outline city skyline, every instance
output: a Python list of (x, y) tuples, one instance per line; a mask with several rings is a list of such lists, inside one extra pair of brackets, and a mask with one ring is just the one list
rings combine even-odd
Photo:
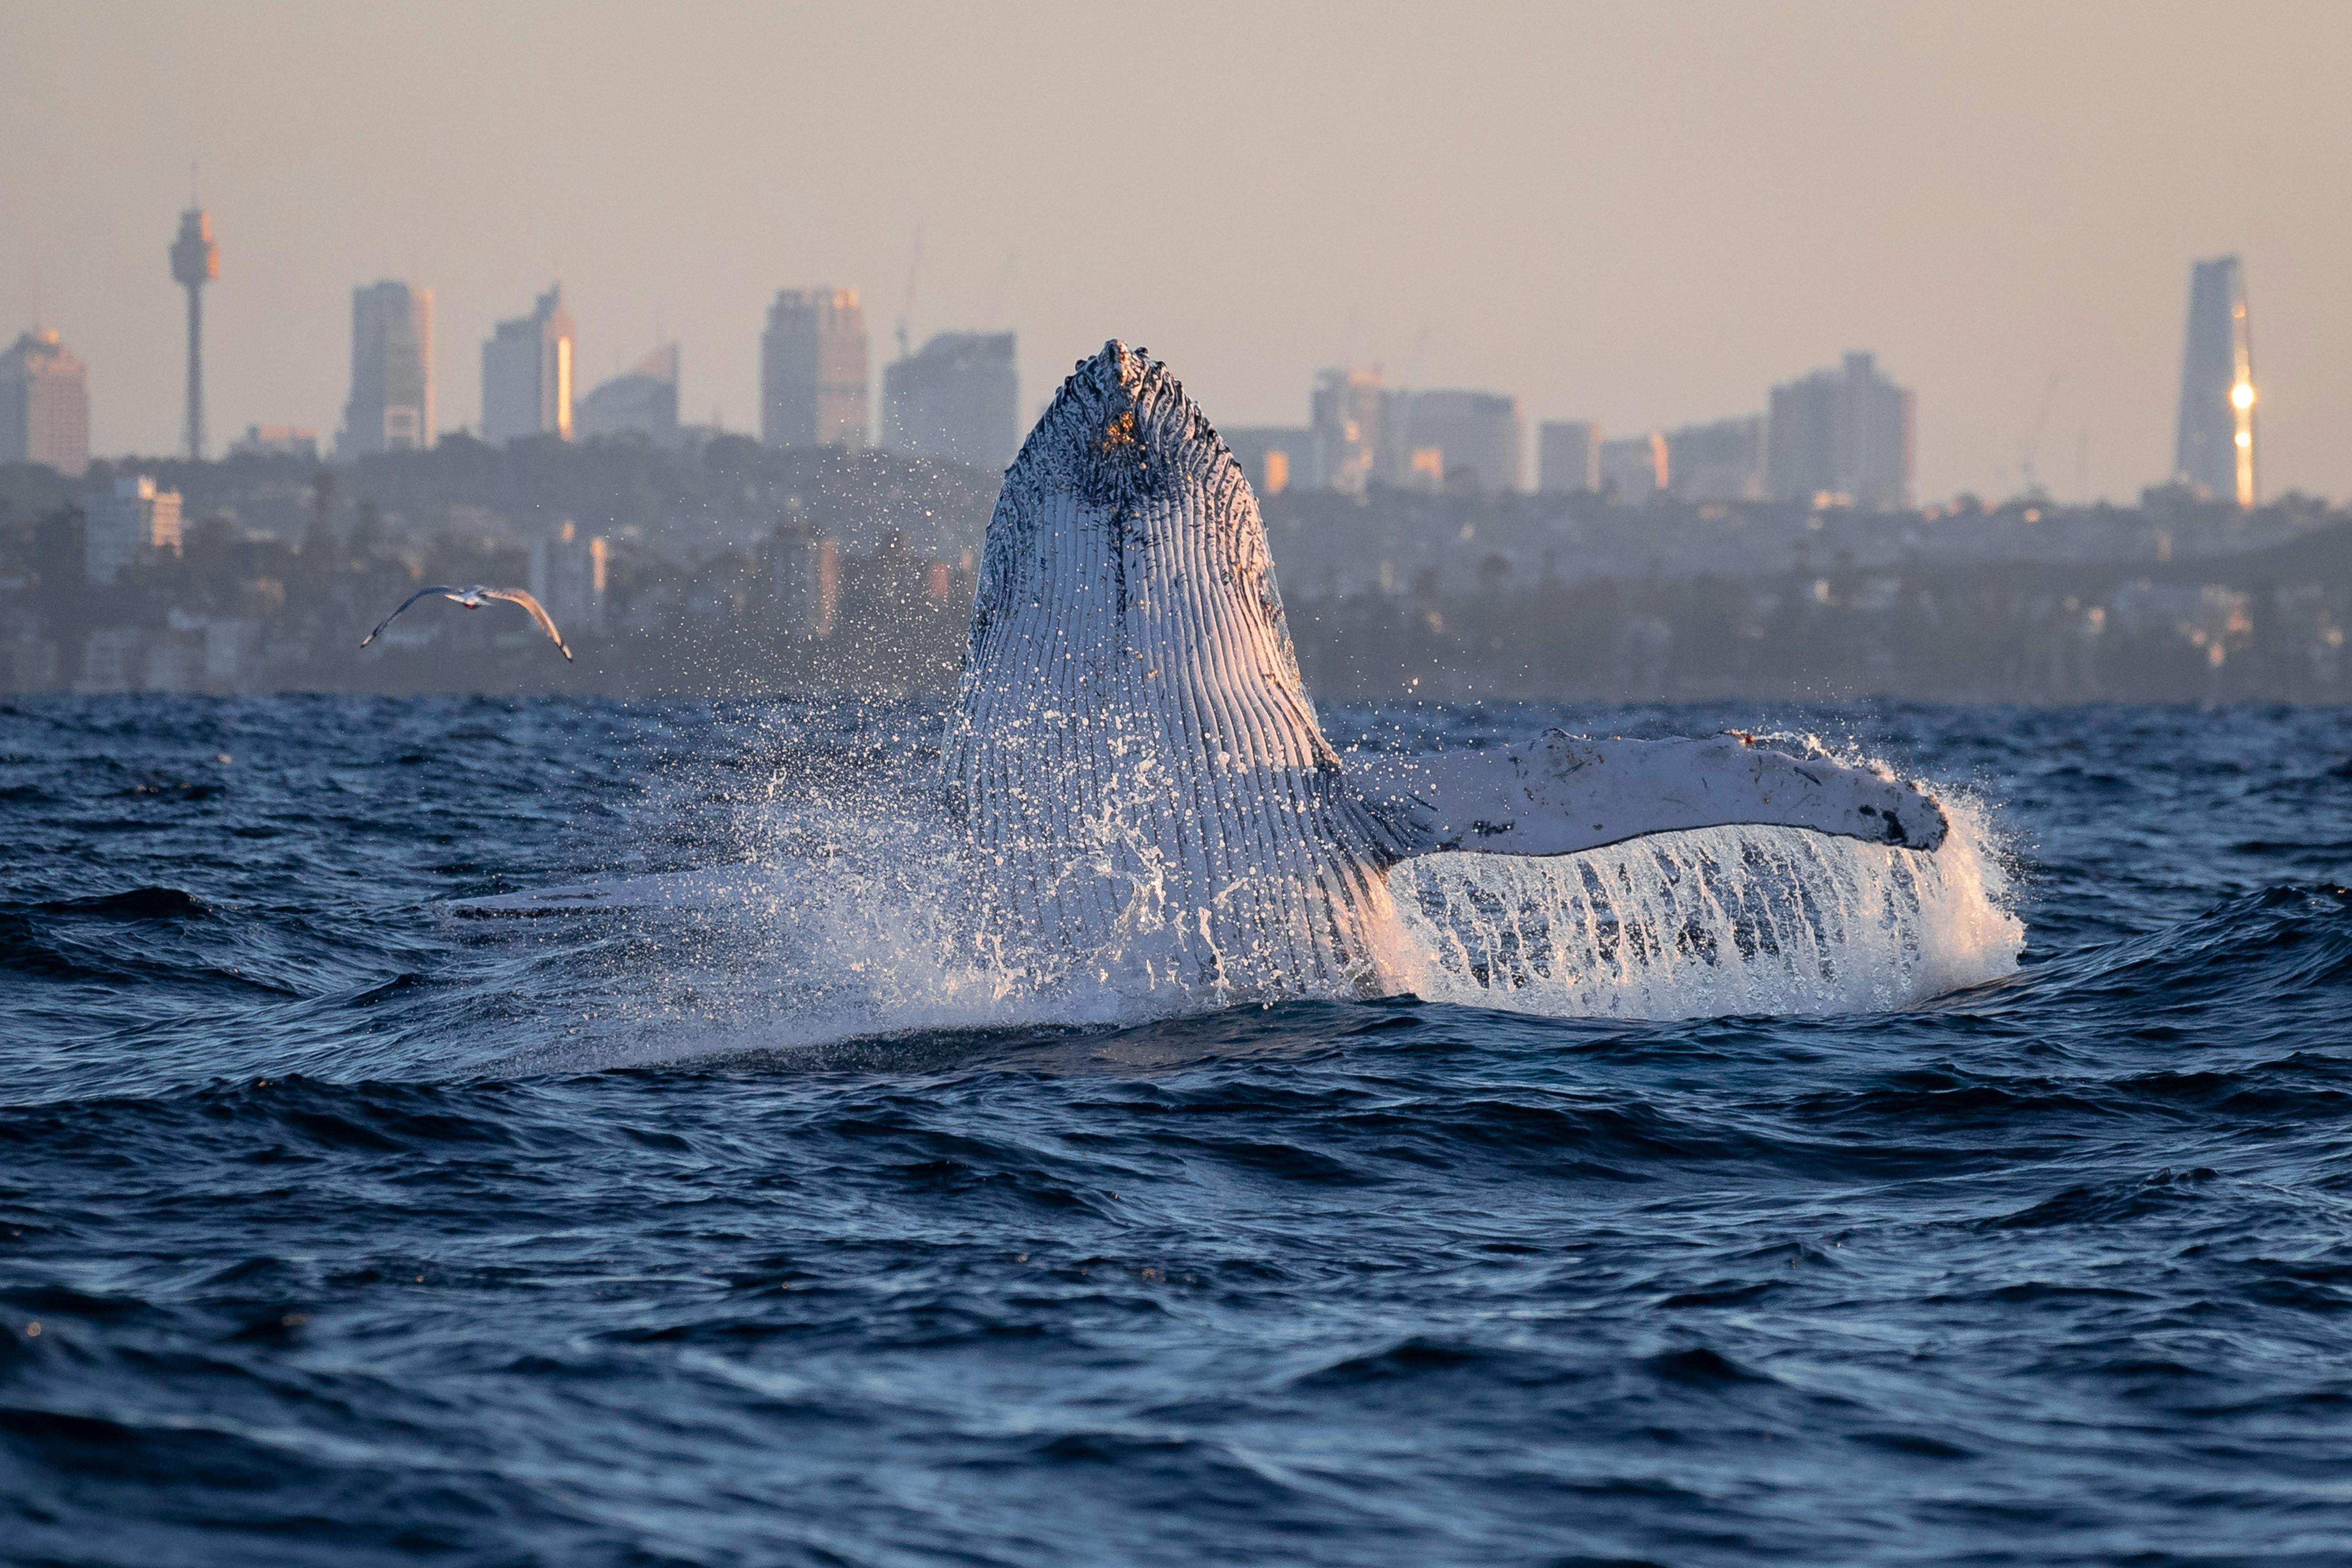
[[(1917, 506), (1916, 390), (1897, 385), (1867, 349), (1769, 389), (1768, 411), (1612, 437), (1594, 421), (1528, 421), (1516, 397), (1485, 389), (1389, 387), (1378, 363), (1321, 368), (1313, 374), (1309, 426), (1225, 426), (1224, 435), (1264, 494), (1292, 485), (1360, 492), (1366, 483), (1536, 491), (1561, 489), (1560, 468), (1584, 473), (1583, 486), (1631, 503), (1664, 492), (1686, 501), (1806, 500), (1886, 512)], [(557, 281), (525, 316), (499, 321), (482, 345), (484, 426), (434, 432), (433, 291), (387, 279), (352, 289), (352, 395), (331, 452), (340, 460), (468, 435), (495, 446), (544, 434), (568, 440), (631, 436), (667, 446), (722, 431), (679, 418), (680, 346), (667, 342), (600, 384), (586, 387), (573, 372), (574, 328)], [(762, 408), (759, 438), (769, 447), (882, 447), (993, 468), (1018, 445), (1017, 333), (937, 332), (916, 352), (901, 331), (900, 357), (875, 363), (856, 289), (780, 289), (761, 338)], [(2192, 263), (2175, 467), (2165, 481), (2246, 508), (2257, 504), (2253, 374), (2242, 262), (2233, 255)], [(83, 367), (51, 331), (25, 333), (4, 363), (35, 364), (46, 352), (70, 367), (78, 432), (89, 424)], [(252, 426), (230, 455), (318, 450), (310, 426)], [(186, 440), (193, 454), (202, 431), (194, 305), (191, 302)], [(2058, 499), (2027, 466), (2019, 496)], [(183, 237), (206, 215), (184, 213)]]
[[(352, 287), (387, 276), (436, 290), (440, 427), (480, 426), (471, 347), (555, 278), (582, 325), (578, 388), (602, 384), (663, 342), (686, 345), (681, 419), (758, 432), (758, 322), (774, 289), (829, 279), (862, 291), (872, 332), (1018, 329), (1024, 422), (1078, 355), (1115, 332), (1167, 355), (1223, 425), (1299, 425), (1313, 370), (1364, 359), (1400, 388), (1481, 387), (1517, 397), (1527, 425), (1589, 418), (1612, 435), (1748, 416), (1790, 374), (1862, 348), (1899, 367), (1933, 413), (1919, 437), (1917, 494), (2014, 492), (2029, 461), (2053, 493), (2126, 498), (2173, 471), (2182, 271), (2198, 256), (2242, 255), (2263, 312), (2263, 490), (2351, 491), (2352, 312), (2330, 276), (2352, 224), (2316, 151), (2333, 100), (2295, 84), (2347, 24), (2329, 10), (2269, 11), (2233, 33), (2233, 46), (2289, 88), (2189, 138), (2169, 104), (2201, 68), (2187, 8), (2121, 37), (2095, 8), (2051, 19), (2039, 51), (2015, 50), (2026, 12), (1892, 18), (1825, 6), (1769, 27), (1750, 16), (1601, 8), (1460, 34), (1431, 11), (1388, 11), (1365, 40), (1339, 46), (1309, 14), (1274, 19), (1234, 51), (1237, 13), (1154, 36), (1162, 68), (1120, 87), (1135, 117), (1195, 141), (1234, 205), (1222, 238), (1173, 231), (1142, 246), (1125, 199), (1055, 184), (1032, 149), (1064, 132), (1050, 85), (1101, 82), (1104, 46), (1038, 12), (991, 40), (946, 17), (913, 44), (902, 81), (884, 80), (886, 22), (801, 16), (795, 48), (840, 66), (796, 108), (760, 102), (743, 69), (784, 25), (723, 9), (698, 13), (665, 42), (617, 13), (551, 45), (583, 91), (640, 68), (681, 102), (659, 126), (624, 108), (581, 128), (572, 153), (528, 184), (462, 162), (531, 116), (538, 89), (501, 107), (484, 92), (493, 69), (536, 45), (524, 25), (453, 14), (430, 54), (358, 17), (282, 37), (228, 12), (148, 17), (153, 50), (108, 39), (63, 11), (12, 13), (0, 35), (39, 70), (3, 119), (31, 154), (0, 175), (0, 299), (10, 337), (39, 312), (91, 367), (95, 453), (168, 453), (180, 444), (179, 295), (154, 263), (155, 228), (184, 203), (188, 156), (203, 159), (205, 202), (236, 254), (205, 297), (209, 424), (338, 426)], [(428, 80), (433, 129), (417, 157), (394, 168), (351, 129), (395, 81)], [(2095, 46), (2135, 94), (2102, 107), (2044, 90)], [(103, 170), (54, 128), (65, 103), (109, 123)], [(1475, 79), (1492, 87), (1459, 127), (1433, 123), (1415, 107)], [(313, 100), (325, 49), (385, 62)], [(953, 121), (969, 130), (907, 158), (912, 128)], [(1334, 152), (1312, 130), (1343, 103), (1353, 129)], [(1035, 85), (1034, 95), (981, 90), (991, 71)], [(1589, 67), (1594, 49), (1628, 63), (1615, 85)], [(907, 278), (917, 227), (928, 236), (908, 312)], [(714, 142), (709, 127), (738, 111), (752, 120)], [(199, 105), (233, 103), (201, 136)], [(1757, 117), (1752, 147), (1725, 131)]]

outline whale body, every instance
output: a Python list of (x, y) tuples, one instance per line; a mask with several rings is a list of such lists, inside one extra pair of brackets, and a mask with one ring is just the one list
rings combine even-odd
[(1527, 745), (1412, 759), (1342, 759), (1326, 739), (1302, 685), (1255, 498), (1235, 458), (1166, 366), (1115, 340), (1075, 367), (1009, 468), (987, 533), (957, 710), (945, 750), (946, 781), (991, 892), (988, 920), (1036, 952), (1066, 955), (1075, 976), (1234, 996), (1391, 990), (1382, 941), (1394, 923), (1384, 873), (1403, 858), (1434, 852), (1563, 855), (1656, 832), (1731, 824), (1790, 826), (1927, 851), (1941, 844), (1947, 824), (1931, 796), (1877, 773), (1759, 747), (1743, 736), (1650, 742), (1547, 735)]
[[(979, 958), (1043, 991), (1094, 986), (1124, 995), (1171, 988), (1192, 1004), (1408, 989), (1386, 874), (1407, 858), (1437, 853), (1561, 857), (1655, 833), (1737, 825), (1795, 827), (1926, 853), (1944, 843), (1948, 824), (1931, 794), (1877, 771), (1759, 745), (1743, 734), (1651, 742), (1548, 733), (1520, 744), (1417, 756), (1337, 753), (1304, 691), (1256, 501), (1238, 462), (1166, 366), (1115, 340), (1075, 367), (1009, 467), (987, 531), (957, 705), (941, 752), (945, 815), (960, 842), (947, 847), (971, 906), (956, 918)], [(551, 914), (618, 909), (705, 910), (757, 897), (737, 868), (491, 897), (452, 906), (466, 915)]]

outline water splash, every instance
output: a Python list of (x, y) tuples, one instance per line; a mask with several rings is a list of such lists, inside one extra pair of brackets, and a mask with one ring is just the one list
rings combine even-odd
[(1674, 1017), (1864, 1012), (1897, 1008), (2011, 972), (2023, 944), (2023, 926), (2006, 906), (2007, 884), (1979, 807), (1947, 802), (1953, 833), (1935, 855), (1784, 829), (1724, 827), (1653, 837), (1554, 860), (1454, 854), (1408, 861), (1390, 872), (1400, 940), (1388, 957), (1400, 980), (1427, 998), (1562, 1016)]
[[(675, 1030), (644, 1028), (649, 1021), (696, 1026), (693, 1049), (803, 1047), (914, 1030), (1118, 1025), (1328, 993), (1328, 985), (1235, 987), (1231, 973), (1265, 973), (1261, 953), (1189, 971), (1163, 963), (1172, 911), (1150, 877), (1150, 846), (1082, 845), (1069, 847), (1069, 875), (1124, 875), (1126, 913), (1099, 949), (1068, 952), (1012, 918), (1017, 894), (935, 802), (903, 783), (916, 769), (888, 768), (844, 791), (781, 784), (740, 812), (732, 831), (745, 863), (670, 881), (609, 952), (631, 1055), (681, 1048)], [(1366, 989), (1548, 1016), (1641, 1018), (1851, 1013), (1899, 1008), (2011, 972), (2023, 943), (1984, 807), (1951, 802), (1952, 836), (1934, 856), (1782, 828), (1722, 828), (1664, 835), (1557, 859), (1458, 854), (1409, 860), (1390, 870), (1375, 933), (1378, 976)]]

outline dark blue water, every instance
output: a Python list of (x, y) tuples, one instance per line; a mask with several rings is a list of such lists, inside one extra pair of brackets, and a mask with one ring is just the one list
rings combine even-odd
[[(20, 700), (0, 728), (0, 1559), (54, 1563), (2345, 1563), (2352, 1542), (2352, 716), (2341, 710), (1879, 709), (1808, 718), (1993, 803), (2028, 947), (2015, 973), (1894, 1014), (1643, 1023), (1551, 1018), (1419, 1002), (1298, 1003), (1134, 1026), (905, 1028), (793, 956), (695, 921), (463, 921), (447, 899), (741, 856), (742, 812), (806, 783), (918, 768), (929, 731), (913, 710), (512, 702), (128, 699)], [(1439, 716), (1457, 726), (1704, 731), (1758, 713), (1699, 708)], [(900, 958), (826, 956), (842, 977)]]

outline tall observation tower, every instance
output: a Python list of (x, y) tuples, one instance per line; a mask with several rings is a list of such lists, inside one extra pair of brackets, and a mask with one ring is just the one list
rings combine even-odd
[(182, 214), (178, 234), (169, 251), (173, 278), (187, 290), (187, 371), (184, 444), (189, 459), (202, 460), (205, 443), (201, 351), (201, 289), (218, 274), (218, 260), (208, 214), (199, 207), (192, 207)]

